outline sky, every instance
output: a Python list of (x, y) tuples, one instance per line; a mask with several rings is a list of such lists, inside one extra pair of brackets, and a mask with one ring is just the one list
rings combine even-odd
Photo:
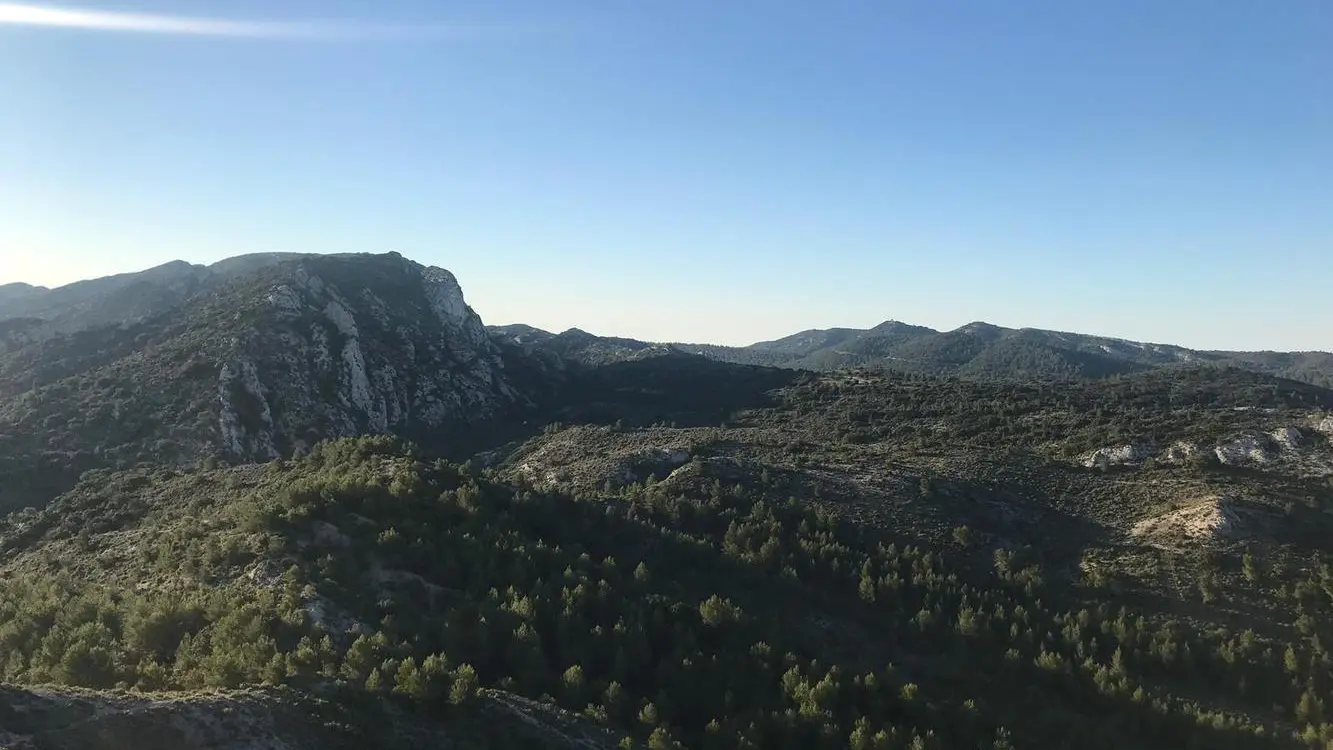
[(901, 0), (749, 3), (475, 0), (431, 1), (269, 0), (90, 0), (79, 4), (0, 4), (0, 281), (53, 285), (182, 259), (201, 263), (250, 252), (394, 252), (452, 270), (483, 320), (651, 339), (743, 344), (822, 326), (868, 327), (890, 318), (947, 330), (975, 320), (1225, 349), (1333, 349), (1333, 4), (1325, 0), (1096, 0)]

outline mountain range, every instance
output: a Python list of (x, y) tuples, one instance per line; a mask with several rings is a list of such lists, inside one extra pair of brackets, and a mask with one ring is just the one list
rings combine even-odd
[(840, 328), (806, 330), (775, 340), (739, 347), (684, 343), (653, 343), (624, 338), (595, 336), (576, 328), (557, 335), (528, 325), (493, 326), (489, 330), (504, 339), (529, 348), (543, 349), (588, 362), (649, 356), (667, 349), (700, 355), (719, 361), (821, 371), (860, 367), (939, 375), (1009, 380), (1098, 378), (1140, 372), (1159, 367), (1203, 364), (1236, 367), (1333, 388), (1333, 354), (1326, 352), (1239, 352), (1194, 350), (1179, 346), (1138, 342), (1101, 336), (1027, 328), (1011, 329), (977, 321), (947, 332), (890, 320), (868, 329)]
[(0, 286), (0, 477), (0, 507), (13, 507), (70, 485), (82, 470), (104, 466), (129, 467), (145, 461), (264, 460), (302, 452), (319, 439), (390, 432), (461, 454), (558, 403), (570, 408), (571, 393), (595, 390), (609, 365), (669, 358), (825, 372), (855, 368), (1011, 382), (1087, 380), (1182, 367), (1230, 367), (1326, 387), (1333, 385), (1333, 355), (1327, 353), (1215, 352), (1034, 329), (1008, 329), (980, 322), (943, 332), (890, 320), (873, 328), (810, 330), (745, 347), (647, 342), (571, 329), (557, 335), (525, 324), (485, 328), (450, 272), (409, 261), (396, 253), (308, 255), (274, 253), (240, 256), (206, 266), (180, 262), (50, 289), (19, 284)]
[(244, 256), (208, 266), (181, 263), (55, 288), (0, 286), (0, 710), (2, 748), (312, 750), (316, 747), (792, 748), (1319, 748), (1333, 739), (1333, 397), (1328, 353), (1207, 352), (1086, 335), (974, 323), (946, 332), (890, 321), (873, 328), (813, 330), (745, 347), (650, 342), (517, 325), (486, 328), (451, 272), (390, 254)]

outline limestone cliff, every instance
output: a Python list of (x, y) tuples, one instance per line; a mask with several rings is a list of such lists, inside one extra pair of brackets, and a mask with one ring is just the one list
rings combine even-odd
[(466, 303), (456, 278), (444, 269), (423, 266), (394, 255), (372, 257), (306, 259), (280, 268), (247, 312), (254, 322), (241, 332), (218, 371), (218, 432), (220, 449), (232, 457), (261, 460), (304, 448), (323, 437), (394, 432), (420, 437), (449, 424), (476, 423), (493, 417), (526, 400), (506, 380), (503, 360), (477, 315)]
[[(61, 464), (84, 468), (129, 466), (145, 462), (191, 463), (212, 457), (232, 461), (260, 461), (300, 452), (322, 438), (391, 432), (426, 444), (443, 443), (514, 414), (531, 404), (529, 385), (517, 385), (505, 369), (517, 352), (502, 350), (467, 303), (457, 280), (448, 270), (424, 266), (394, 253), (380, 255), (260, 256), (191, 271), (195, 291), (158, 297), (144, 319), (109, 319), (106, 325), (34, 337), (16, 322), (0, 353), (0, 446), (17, 456), (61, 455)], [(3, 496), (32, 481), (0, 482), (0, 507), (33, 501)], [(75, 475), (42, 483), (67, 486)]]

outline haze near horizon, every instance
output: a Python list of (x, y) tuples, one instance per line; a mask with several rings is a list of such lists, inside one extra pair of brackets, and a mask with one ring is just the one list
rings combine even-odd
[(589, 4), (403, 2), (384, 10), (347, 2), (228, 3), (224, 19), (212, 5), (146, 1), (127, 4), (0, 4), (0, 185), (0, 281), (53, 285), (180, 260), (202, 263), (249, 252), (397, 252), (453, 271), (483, 320), (648, 339), (746, 344), (811, 328), (872, 326), (889, 318), (946, 330), (976, 320), (1215, 349), (1333, 349), (1333, 300), (1318, 277), (1333, 256), (1333, 62), (1333, 7), (1316, 0), (1294, 0), (1276, 9), (1237, 3), (1107, 3), (1092, 7), (1026, 0), (990, 7), (953, 3), (769, 4), (762, 13), (692, 1), (657, 8)]

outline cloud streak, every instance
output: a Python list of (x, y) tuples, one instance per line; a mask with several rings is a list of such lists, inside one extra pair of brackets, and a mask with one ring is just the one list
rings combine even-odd
[(394, 25), (310, 20), (276, 21), (246, 20), (66, 8), (44, 5), (0, 2), (0, 25), (74, 29), (78, 30), (233, 38), (240, 39), (307, 40), (432, 38), (465, 36), (468, 30), (460, 27)]

